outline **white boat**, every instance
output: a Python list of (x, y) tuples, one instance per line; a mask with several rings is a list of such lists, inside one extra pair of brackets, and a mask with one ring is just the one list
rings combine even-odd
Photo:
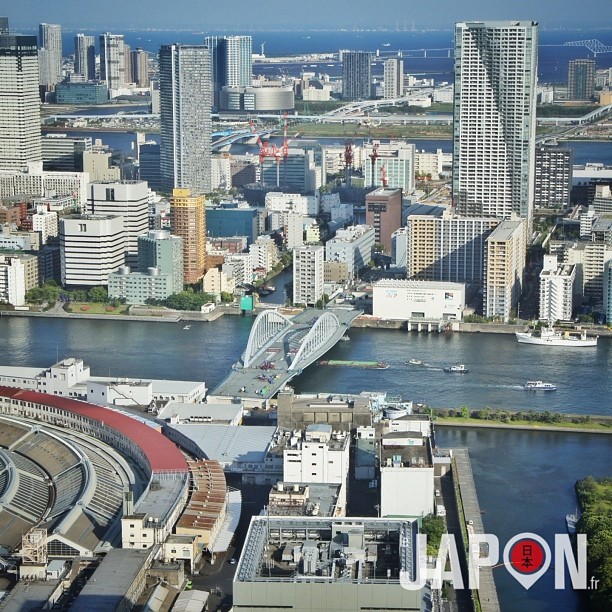
[(415, 359), (410, 359), (410, 360), (406, 362), (406, 364), (415, 365), (422, 365), (423, 362), (421, 360)]
[(525, 332), (515, 332), (518, 343), (540, 345), (574, 347), (593, 347), (597, 346), (598, 336), (587, 337), (585, 329), (580, 334), (556, 331), (552, 325), (545, 327), (537, 334), (531, 331)]
[(569, 535), (575, 535), (577, 530), (577, 523), (579, 519), (578, 514), (576, 509), (576, 512), (572, 514), (567, 514), (565, 518), (567, 530)]
[(464, 364), (460, 364), (458, 365), (454, 365), (447, 367), (444, 368), (444, 372), (453, 373), (467, 373), (469, 372), (468, 368), (466, 368)]
[(554, 391), (558, 388), (551, 383), (547, 383), (540, 380), (535, 381), (527, 381), (524, 386), (524, 390), (535, 391), (541, 390), (544, 391)]

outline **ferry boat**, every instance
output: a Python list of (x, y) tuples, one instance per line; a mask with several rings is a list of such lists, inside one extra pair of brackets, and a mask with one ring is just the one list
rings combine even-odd
[(554, 391), (558, 388), (555, 385), (541, 381), (540, 379), (536, 381), (527, 381), (524, 386), (524, 390), (535, 391), (541, 390), (544, 391)]
[(462, 364), (458, 364), (460, 365), (454, 365), (447, 367), (444, 368), (444, 372), (453, 373), (468, 373), (469, 369), (464, 366), (466, 365)]
[(520, 332), (515, 333), (518, 343), (540, 345), (574, 347), (593, 347), (597, 346), (598, 336), (587, 337), (585, 330), (578, 334), (573, 334), (568, 331), (562, 332), (556, 331), (550, 323), (547, 327), (542, 328), (539, 334), (532, 331)]

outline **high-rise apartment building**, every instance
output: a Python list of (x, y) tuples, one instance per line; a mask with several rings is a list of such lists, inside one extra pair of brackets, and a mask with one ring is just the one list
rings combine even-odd
[(573, 307), (573, 288), (576, 275), (576, 266), (559, 262), (556, 254), (551, 255), (544, 255), (544, 264), (540, 276), (540, 295), (539, 318), (553, 323), (559, 320), (571, 320)]
[(75, 57), (74, 72), (84, 77), (86, 81), (94, 80), (96, 76), (95, 53), (95, 41), (94, 36), (87, 35), (80, 33), (74, 37), (74, 53)]
[(206, 242), (205, 195), (192, 195), (191, 190), (184, 188), (174, 188), (171, 200), (171, 226), (172, 234), (183, 239), (183, 266), (184, 282), (188, 284), (196, 283), (203, 277), (206, 266)]
[(576, 59), (569, 62), (568, 77), (568, 98), (571, 100), (591, 100), (594, 98), (595, 76), (596, 63), (594, 59)]
[(376, 242), (383, 245), (386, 253), (390, 254), (392, 246), (392, 235), (402, 224), (402, 190), (382, 187), (371, 192), (366, 195), (366, 224), (372, 226), (375, 231), (375, 238)]
[(252, 86), (252, 36), (237, 36), (209, 36), (204, 38), (204, 43), (209, 49), (210, 53), (211, 71), (213, 86), (213, 103), (216, 109), (220, 107), (220, 93), (222, 88), (226, 86), (239, 88)]
[(425, 214), (409, 214), (406, 223), (406, 249), (405, 262), (408, 279), (427, 281), (470, 283), (481, 287), (484, 279), (484, 254), (487, 238), (501, 221), (490, 217), (459, 217), (446, 209), (441, 215)]
[(0, 35), (7, 34), (9, 34), (9, 22), (8, 17), (3, 16), (1, 17), (0, 18)]
[(39, 28), (39, 73), (41, 92), (53, 91), (56, 84), (62, 80), (62, 43), (61, 26), (57, 24), (40, 23)]
[(0, 169), (22, 169), (30, 162), (41, 162), (41, 144), (39, 78), (37, 40), (35, 36), (0, 35)]
[(535, 156), (534, 208), (565, 208), (569, 206), (572, 183), (573, 165), (573, 149), (554, 146), (542, 145), (536, 147)]
[(464, 216), (489, 216), (508, 219), (512, 212), (531, 220), (533, 205), (535, 133), (536, 117), (535, 109), (536, 91), (538, 24), (530, 21), (492, 21), (482, 22), (457, 23), (455, 31), (455, 61), (453, 191), (454, 202), (458, 213)]
[(209, 192), (211, 188), (211, 137), (212, 131), (211, 116), (212, 98), (210, 52), (206, 46), (199, 46), (174, 44), (161, 46), (160, 56), (161, 172), (164, 191), (171, 192), (173, 188), (189, 188), (195, 195)]
[(112, 98), (110, 91), (124, 87), (125, 83), (125, 49), (124, 36), (110, 33), (105, 33), (99, 36), (100, 52), (100, 79), (106, 82), (109, 92)]
[(349, 100), (369, 99), (371, 94), (371, 71), (372, 55), (370, 52), (358, 51), (344, 51), (342, 55), (342, 98)]
[(124, 43), (124, 57), (125, 67), (124, 78), (125, 82), (130, 84), (134, 83), (133, 67), (132, 63), (131, 50), (130, 46)]
[(315, 306), (317, 302), (323, 298), (324, 292), (324, 259), (325, 247), (321, 245), (304, 245), (293, 249), (293, 302), (297, 304), (304, 304), (307, 306)]
[(505, 220), (500, 223), (487, 239), (487, 243), (485, 251), (485, 281), (483, 289), (483, 316), (501, 318), (505, 323), (509, 320), (513, 308), (517, 306), (522, 290), (522, 280), (524, 276), (526, 253), (526, 220)]
[(404, 67), (404, 63), (402, 59), (392, 58), (384, 62), (384, 93), (383, 97), (386, 99), (395, 99), (401, 97), (403, 93), (404, 77), (403, 71)]
[(131, 69), (132, 81), (139, 87), (143, 88), (149, 86), (149, 79), (148, 56), (147, 52), (139, 48), (138, 49), (131, 51), (130, 57), (131, 61)]
[(138, 241), (139, 237), (148, 233), (148, 187), (146, 182), (142, 181), (125, 181), (90, 183), (88, 189), (87, 213), (97, 215), (120, 215), (123, 221), (125, 238), (125, 264), (133, 268), (138, 268)]

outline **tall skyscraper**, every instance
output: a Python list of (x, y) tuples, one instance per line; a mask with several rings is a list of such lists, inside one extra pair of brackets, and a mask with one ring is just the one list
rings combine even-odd
[(95, 56), (95, 41), (94, 37), (80, 33), (74, 37), (75, 57), (75, 62), (74, 69), (75, 73), (83, 76), (87, 80), (94, 80), (96, 75)]
[(342, 95), (344, 99), (351, 100), (366, 99), (370, 98), (371, 88), (371, 69), (372, 55), (370, 52), (358, 51), (344, 51), (342, 57)]
[(534, 208), (566, 208), (570, 203), (570, 194), (572, 186), (573, 166), (573, 151), (570, 147), (565, 148), (557, 146), (541, 145), (536, 147), (535, 156)]
[(216, 109), (220, 106), (220, 93), (223, 86), (237, 87), (247, 87), (252, 85), (252, 36), (209, 36), (204, 38), (204, 44), (210, 49), (211, 74), (213, 86), (213, 103)]
[(62, 80), (62, 45), (61, 26), (56, 24), (41, 23), (39, 26), (39, 60), (40, 82), (42, 92), (53, 91), (56, 84)]
[(0, 35), (9, 33), (9, 22), (8, 17), (6, 17), (2, 16), (1, 18), (0, 16)]
[(163, 45), (160, 50), (160, 91), (161, 147), (160, 155), (162, 182), (165, 190), (169, 193), (175, 188), (190, 188), (194, 194), (208, 193), (211, 188), (211, 138), (212, 128), (211, 119), (212, 93), (209, 49), (205, 46), (175, 45)]
[(509, 218), (512, 212), (531, 220), (533, 209), (535, 129), (535, 111), (538, 27), (536, 22), (525, 21), (459, 22), (455, 30), (455, 69), (453, 171), (453, 197), (458, 214), (465, 216), (477, 216)]
[(189, 284), (197, 283), (203, 276), (206, 268), (206, 230), (205, 195), (193, 195), (189, 189), (180, 188), (172, 190), (171, 207), (171, 224), (172, 234), (183, 239), (183, 266), (184, 282)]
[(41, 146), (38, 53), (36, 36), (0, 35), (0, 169), (23, 169), (28, 162), (42, 162)]
[(148, 56), (147, 52), (139, 48), (130, 52), (131, 61), (131, 73), (133, 81), (138, 87), (149, 87), (149, 81)]
[(572, 100), (592, 100), (594, 96), (595, 74), (596, 62), (592, 59), (577, 59), (569, 61), (568, 80), (568, 98)]
[(400, 59), (392, 58), (384, 62), (384, 99), (395, 99), (401, 97), (403, 93), (404, 76), (403, 72), (404, 62)]
[(105, 81), (109, 90), (118, 89), (124, 87), (125, 83), (125, 49), (124, 36), (109, 33), (105, 33), (99, 36), (100, 50), (100, 79)]

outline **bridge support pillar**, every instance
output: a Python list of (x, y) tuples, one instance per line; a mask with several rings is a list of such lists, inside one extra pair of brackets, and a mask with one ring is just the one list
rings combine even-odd
[(428, 323), (428, 327), (427, 330), (429, 334), (432, 330), (432, 324), (430, 323)]
[(417, 325), (417, 331), (420, 332), (422, 331), (422, 324), (419, 322)]

